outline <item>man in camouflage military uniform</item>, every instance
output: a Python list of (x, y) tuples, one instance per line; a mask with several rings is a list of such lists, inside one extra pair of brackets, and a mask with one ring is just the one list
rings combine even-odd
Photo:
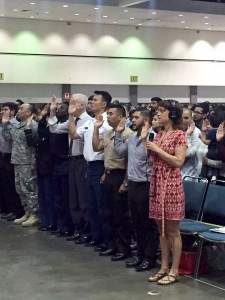
[(21, 105), (18, 112), (17, 116), (20, 121), (17, 125), (13, 126), (9, 123), (9, 116), (6, 114), (3, 115), (2, 122), (3, 123), (2, 130), (2, 134), (5, 140), (12, 140), (12, 150), (11, 163), (14, 164), (15, 178), (15, 182), (16, 190), (20, 197), (23, 206), (25, 211), (25, 215), (22, 218), (14, 220), (14, 223), (26, 227), (36, 225), (38, 222), (37, 212), (38, 208), (38, 203), (37, 180), (35, 164), (35, 148), (27, 145), (25, 131), (29, 127), (28, 123), (32, 125), (32, 134), (37, 136), (37, 128), (38, 124), (32, 120), (32, 106), (27, 103)]

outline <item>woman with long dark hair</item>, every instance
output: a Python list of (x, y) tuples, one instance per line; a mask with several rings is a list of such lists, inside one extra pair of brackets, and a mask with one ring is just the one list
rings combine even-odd
[[(179, 103), (174, 100), (165, 100), (160, 102), (157, 115), (159, 121), (163, 128), (156, 136), (153, 142), (146, 142), (147, 150), (151, 153), (150, 157), (150, 161), (153, 165), (151, 173), (150, 188), (150, 205), (149, 212), (150, 218), (154, 218), (157, 224), (160, 234), (161, 256), (161, 268), (159, 272), (149, 278), (149, 282), (156, 282), (161, 285), (168, 285), (176, 282), (179, 278), (178, 271), (182, 246), (181, 238), (179, 228), (179, 222), (184, 216), (185, 210), (183, 185), (180, 172), (180, 168), (183, 164), (185, 159), (187, 144), (186, 136), (182, 129), (182, 109)], [(173, 261), (169, 271), (169, 257), (172, 249)]]

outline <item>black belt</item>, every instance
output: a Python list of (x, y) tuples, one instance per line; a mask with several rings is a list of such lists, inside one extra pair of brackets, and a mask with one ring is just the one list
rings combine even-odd
[(129, 186), (144, 186), (149, 185), (149, 181), (144, 181), (140, 182), (130, 181), (129, 179)]
[(70, 156), (70, 158), (68, 159), (72, 160), (76, 160), (84, 158), (84, 156), (82, 155), (78, 155), (76, 156)]
[(112, 174), (112, 175), (115, 174), (121, 174), (126, 172), (126, 170), (124, 169), (113, 169), (111, 170), (107, 169), (106, 168), (105, 173), (109, 175)]

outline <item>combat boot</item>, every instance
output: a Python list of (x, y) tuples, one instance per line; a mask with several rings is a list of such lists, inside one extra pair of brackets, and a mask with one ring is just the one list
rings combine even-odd
[(25, 211), (25, 215), (22, 217), (18, 219), (16, 219), (14, 220), (14, 224), (18, 225), (22, 225), (22, 223), (28, 220), (30, 215), (31, 214), (27, 211)]
[(36, 214), (35, 213), (31, 213), (28, 219), (24, 222), (22, 224), (23, 227), (29, 227), (34, 226), (38, 224), (39, 220)]

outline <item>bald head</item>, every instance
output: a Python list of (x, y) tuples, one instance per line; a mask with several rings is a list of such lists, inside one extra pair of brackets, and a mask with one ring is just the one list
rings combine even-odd
[(17, 115), (20, 121), (24, 122), (28, 120), (32, 114), (33, 112), (32, 105), (29, 104), (29, 103), (25, 103), (21, 105), (18, 111)]

